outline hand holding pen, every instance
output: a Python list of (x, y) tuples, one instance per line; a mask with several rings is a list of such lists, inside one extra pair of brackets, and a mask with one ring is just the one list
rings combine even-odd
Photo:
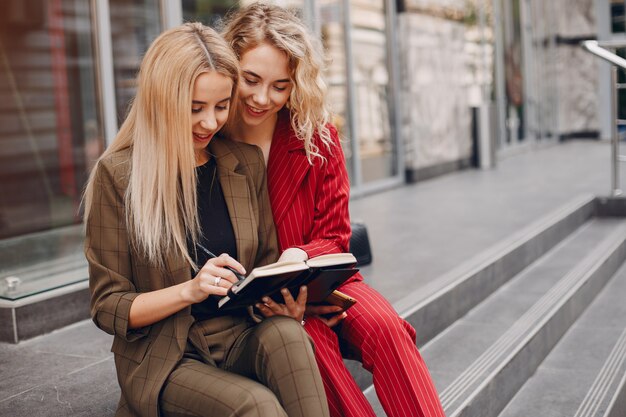
[[(203, 264), (193, 279), (184, 283), (181, 287), (181, 295), (182, 299), (190, 304), (194, 304), (204, 301), (209, 295), (221, 296), (225, 296), (234, 285), (238, 283), (242, 273), (245, 274), (245, 270), (242, 265), (230, 256), (226, 254), (220, 256), (216, 256), (207, 250), (207, 254), (212, 258)], [(203, 252), (207, 248), (202, 248)]]
[[(197, 243), (197, 247), (201, 249), (203, 252), (209, 256), (209, 258), (217, 258), (218, 256), (213, 253), (205, 247), (199, 243)], [(239, 282), (245, 279), (245, 277), (232, 267), (230, 266), (224, 266), (224, 268), (230, 270), (235, 275)]]

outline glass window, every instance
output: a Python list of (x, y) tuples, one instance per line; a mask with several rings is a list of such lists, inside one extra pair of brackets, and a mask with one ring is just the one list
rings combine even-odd
[(503, 138), (506, 144), (516, 144), (526, 139), (524, 115), (524, 83), (522, 47), (522, 40), (520, 12), (520, 0), (502, 0), (503, 26), (504, 71), (505, 79), (506, 105), (506, 119), (507, 133), (506, 138)]
[(625, 20), (625, 0), (611, 0), (611, 25), (613, 33), (623, 33), (626, 31)]
[(350, 12), (352, 31), (353, 73), (355, 88), (355, 98), (356, 138), (359, 148), (362, 182), (365, 183), (395, 176), (397, 169), (395, 154), (395, 143), (391, 134), (389, 107), (390, 93), (390, 79), (387, 63), (387, 42), (384, 0), (356, 0), (350, 2)]
[(558, 68), (559, 58), (557, 52), (558, 47), (555, 40), (558, 29), (552, 23), (558, 14), (556, 7), (552, 2), (534, 1), (531, 5), (531, 13), (532, 25), (528, 25), (532, 31), (532, 43), (529, 56), (524, 59), (532, 59), (534, 63), (526, 77), (534, 80), (534, 97), (528, 97), (525, 101), (524, 105), (535, 109), (535, 120), (527, 120), (529, 134), (534, 133), (537, 138), (552, 138), (556, 135), (558, 120), (558, 91), (560, 73)]
[(74, 273), (84, 264), (79, 209), (81, 193), (89, 171), (104, 147), (96, 90), (90, 2), (67, 0), (40, 1), (37, 8), (30, 2), (12, 0), (4, 3), (0, 19), (0, 188), (0, 297), (15, 298), (87, 277), (86, 272)]
[(347, 67), (344, 22), (343, 2), (339, 0), (321, 0), (319, 4), (320, 8), (320, 20), (322, 41), (327, 62), (324, 75), (328, 85), (328, 99), (333, 115), (332, 123), (336, 126), (341, 138), (349, 176), (352, 182), (353, 172), (351, 138), (348, 109), (349, 105), (347, 79)]
[[(313, 30), (314, 23), (320, 23), (322, 41), (327, 60), (327, 66), (324, 74), (329, 86), (329, 101), (334, 114), (333, 122), (338, 129), (340, 136), (344, 139), (350, 138), (348, 118), (348, 108), (346, 70), (346, 50), (345, 46), (343, 4), (342, 0), (318, 0), (319, 16), (309, 16), (305, 13), (312, 10), (304, 10), (305, 4), (302, 0), (275, 0), (269, 2), (294, 10)], [(221, 18), (227, 14), (229, 10), (252, 2), (254, 0), (222, 0), (218, 1), (210, 0), (183, 0), (183, 20), (188, 21), (198, 21), (215, 27)], [(352, 153), (349, 139), (342, 142), (347, 161), (348, 175), (352, 178), (353, 173), (351, 161)]]
[(182, 0), (183, 14), (183, 21), (198, 21), (215, 28), (218, 22), (230, 9), (235, 7), (239, 3), (235, 0)]
[[(239, 1), (235, 0), (182, 0), (183, 16), (183, 21), (198, 21), (206, 25), (216, 28), (220, 20), (231, 10), (252, 3), (257, 0), (243, 0)], [(265, 3), (273, 3), (285, 8), (294, 9), (300, 16), (303, 6), (303, 0), (270, 0)]]
[(135, 79), (143, 56), (150, 44), (161, 32), (159, 0), (109, 0), (112, 44), (118, 125), (121, 125), (126, 115), (130, 101), (135, 96)]

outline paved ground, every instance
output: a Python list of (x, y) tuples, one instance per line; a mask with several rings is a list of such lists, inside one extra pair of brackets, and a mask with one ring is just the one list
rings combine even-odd
[[(410, 293), (482, 252), (513, 233), (582, 194), (608, 195), (609, 189), (609, 144), (581, 141), (562, 144), (509, 157), (500, 161), (496, 169), (487, 171), (469, 170), (362, 198), (351, 203), (352, 217), (367, 222), (374, 254), (374, 264), (363, 269), (367, 281), (396, 304)], [(0, 416), (112, 416), (119, 392), (116, 381), (110, 347), (111, 337), (96, 329), (90, 321), (84, 321), (52, 333), (14, 345), (0, 344)]]
[[(582, 194), (608, 195), (610, 191), (610, 149), (608, 143), (578, 141), (567, 143), (509, 157), (499, 162), (496, 169), (487, 171), (475, 170), (460, 171), (431, 180), (369, 196), (351, 203), (351, 214), (354, 219), (362, 219), (367, 223), (375, 260), (372, 265), (362, 269), (366, 280), (393, 302), (397, 302), (409, 292), (422, 286), (538, 219)], [(625, 171), (621, 183), (626, 183)], [(621, 170), (626, 171), (626, 163)]]

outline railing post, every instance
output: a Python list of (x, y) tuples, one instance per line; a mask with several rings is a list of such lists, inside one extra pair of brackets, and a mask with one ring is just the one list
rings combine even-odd
[(612, 194), (613, 198), (622, 194), (619, 182), (619, 139), (618, 124), (619, 122), (618, 107), (617, 68), (614, 64), (611, 68), (611, 98), (612, 128), (611, 149), (612, 155), (611, 162)]
[(611, 193), (613, 197), (619, 196), (623, 193), (620, 187), (619, 166), (619, 162), (626, 161), (626, 157), (619, 155), (619, 128), (620, 122), (618, 113), (618, 89), (624, 88), (617, 83), (617, 68), (626, 69), (626, 60), (615, 53), (616, 49), (626, 47), (626, 42), (622, 41), (604, 41), (600, 43), (594, 40), (582, 41), (582, 46), (591, 53), (611, 63), (611, 91), (610, 116), (612, 120), (611, 155)]

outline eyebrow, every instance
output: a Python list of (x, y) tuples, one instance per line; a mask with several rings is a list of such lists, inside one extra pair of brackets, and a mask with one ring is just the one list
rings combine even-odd
[[(248, 70), (244, 70), (243, 72), (247, 74), (260, 79), (260, 78), (263, 78), (257, 74), (253, 72)], [(292, 81), (288, 78), (284, 79), (280, 79), (273, 82), (283, 83), (286, 82), (290, 82)]]
[[(197, 100), (192, 100), (192, 104), (201, 104), (205, 105), (208, 103), (203, 101)], [(228, 101), (230, 101), (231, 98), (229, 97), (227, 97), (217, 102), (218, 104), (221, 103)]]

